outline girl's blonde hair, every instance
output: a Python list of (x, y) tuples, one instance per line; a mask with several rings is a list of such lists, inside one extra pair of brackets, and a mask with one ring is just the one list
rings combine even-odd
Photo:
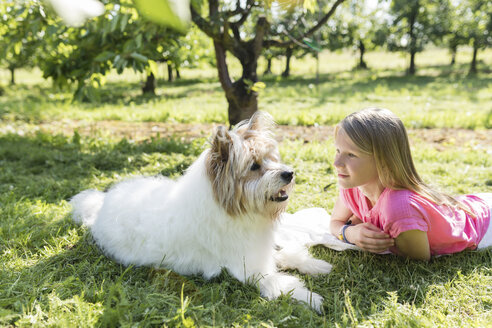
[(387, 109), (373, 108), (368, 108), (361, 111), (350, 114), (337, 125), (335, 132), (336, 135), (341, 127), (344, 130), (357, 147), (364, 153), (374, 156), (379, 178), (384, 187), (396, 190), (401, 190), (405, 189), (410, 190), (439, 205), (455, 206), (464, 210), (468, 213), (473, 215), (468, 207), (454, 198), (431, 188), (422, 181), (415, 168), (412, 157), (406, 130), (401, 120), (393, 113)]

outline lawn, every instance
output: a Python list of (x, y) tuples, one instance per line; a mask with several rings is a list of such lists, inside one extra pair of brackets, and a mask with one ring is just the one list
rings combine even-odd
[[(243, 285), (224, 272), (217, 278), (207, 281), (198, 276), (184, 277), (167, 270), (122, 266), (105, 257), (94, 244), (87, 229), (71, 222), (68, 200), (79, 191), (89, 188), (103, 189), (127, 176), (159, 174), (178, 177), (205, 148), (213, 127), (226, 121), (226, 101), (212, 69), (206, 67), (182, 72), (183, 79), (172, 83), (160, 80), (156, 98), (140, 96), (140, 75), (129, 72), (123, 76), (111, 75), (101, 91), (101, 100), (93, 103), (72, 102), (70, 91), (55, 91), (34, 71), (20, 71), (18, 86), (6, 86), (7, 72), (0, 72), (0, 80), (6, 92), (0, 98), (0, 284), (0, 326), (128, 326), (343, 327), (488, 327), (492, 321), (492, 249), (433, 258), (429, 263), (414, 262), (396, 257), (367, 254), (355, 251), (339, 252), (319, 246), (310, 249), (314, 255), (333, 264), (332, 274), (313, 277), (290, 272), (301, 277), (312, 290), (325, 297), (322, 316), (286, 296), (274, 301), (263, 300), (255, 287)], [(458, 54), (458, 63), (453, 69), (446, 65), (449, 59), (445, 50), (434, 49), (417, 56), (418, 74), (414, 77), (404, 76), (405, 59), (396, 54), (378, 53), (368, 54), (369, 71), (351, 71), (356, 59), (352, 53), (322, 53), (319, 79), (315, 74), (315, 61), (308, 59), (293, 62), (293, 76), (285, 80), (270, 75), (263, 79), (267, 86), (260, 96), (260, 108), (271, 113), (281, 125), (277, 131), (282, 159), (296, 169), (296, 188), (287, 212), (317, 205), (330, 211), (337, 193), (336, 180), (332, 164), (334, 154), (332, 126), (350, 112), (368, 106), (387, 107), (399, 115), (408, 127), (416, 166), (424, 179), (441, 190), (452, 194), (492, 192), (492, 74), (492, 50), (481, 53), (480, 74), (470, 77), (466, 75), (470, 53), (465, 49)], [(275, 63), (274, 73), (281, 72), (280, 63)]]

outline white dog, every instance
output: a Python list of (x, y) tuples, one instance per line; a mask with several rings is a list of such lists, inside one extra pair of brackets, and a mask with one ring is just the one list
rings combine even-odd
[(272, 118), (267, 114), (258, 112), (248, 121), (241, 122), (232, 132), (220, 126), (212, 137), (210, 149), (205, 150), (180, 179), (175, 181), (165, 178), (145, 177), (132, 179), (118, 183), (108, 191), (87, 190), (80, 193), (71, 200), (74, 220), (89, 226), (96, 243), (108, 256), (125, 265), (140, 265), (169, 268), (180, 274), (187, 275), (200, 274), (207, 279), (218, 275), (223, 267), (239, 281), (258, 285), (262, 295), (271, 300), (282, 294), (290, 294), (295, 299), (306, 302), (319, 312), (322, 304), (322, 297), (309, 291), (297, 277), (278, 272), (278, 268), (297, 268), (300, 272), (312, 274), (328, 273), (332, 266), (323, 261), (312, 258), (305, 248), (285, 244), (279, 251), (274, 242), (274, 229), (279, 218), (286, 208), (289, 195), (294, 183), (294, 170), (279, 162), (280, 158), (276, 142), (271, 136)]

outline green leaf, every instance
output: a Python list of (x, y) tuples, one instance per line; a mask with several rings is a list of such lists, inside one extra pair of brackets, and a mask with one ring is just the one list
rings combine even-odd
[(110, 31), (113, 32), (115, 31), (119, 20), (119, 17), (121, 16), (118, 15), (114, 16), (111, 20)]
[(158, 24), (172, 28), (180, 32), (185, 33), (188, 28), (189, 20), (190, 22), (189, 0), (135, 0), (135, 4), (138, 11), (147, 19)]
[(121, 19), (120, 32), (124, 32), (125, 29), (128, 22), (129, 17), (130, 16), (126, 14), (124, 15), (123, 15)]
[(134, 53), (131, 54), (130, 57), (136, 60), (141, 62), (146, 63), (148, 62), (148, 58), (147, 57), (140, 54), (134, 52)]
[(94, 58), (94, 61), (97, 62), (104, 62), (110, 59), (115, 55), (114, 52), (108, 51), (104, 51)]
[(312, 49), (317, 52), (321, 52), (322, 50), (322, 49), (319, 44), (315, 41), (311, 39), (305, 38), (304, 38), (303, 42), (307, 45)]
[(152, 60), (148, 60), (148, 64), (147, 73), (151, 73), (150, 72), (154, 74), (154, 76), (157, 76), (157, 64), (156, 62)]
[(142, 34), (138, 34), (136, 38), (135, 39), (137, 49), (138, 49), (142, 47)]
[(17, 42), (14, 46), (14, 53), (17, 55), (19, 55), (21, 51), (22, 45), (22, 44), (20, 41), (18, 44)]
[(257, 92), (258, 92), (266, 87), (265, 83), (260, 81), (255, 83), (254, 83), (252, 87), (251, 88), (252, 91)]
[(316, 0), (304, 0), (303, 6), (304, 8), (312, 13), (314, 13), (316, 10), (317, 3)]

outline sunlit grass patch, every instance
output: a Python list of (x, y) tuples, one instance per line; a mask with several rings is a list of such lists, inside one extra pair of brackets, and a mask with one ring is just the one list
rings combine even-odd
[[(259, 94), (259, 108), (271, 113), (279, 123), (296, 125), (333, 124), (348, 114), (365, 107), (375, 106), (388, 108), (400, 116), (407, 126), (418, 128), (449, 127), (473, 129), (491, 126), (492, 90), (492, 73), (486, 69), (492, 62), (492, 54), (489, 49), (480, 53), (480, 73), (475, 76), (467, 76), (467, 57), (470, 53), (468, 49), (460, 49), (456, 66), (449, 67), (449, 55), (446, 50), (431, 49), (417, 55), (418, 74), (412, 77), (404, 75), (405, 59), (398, 53), (369, 53), (367, 57), (370, 70), (356, 71), (350, 70), (357, 56), (349, 52), (335, 53), (323, 52), (320, 56), (320, 70), (318, 76), (313, 68), (315, 64), (314, 58), (307, 57), (292, 64), (292, 75), (288, 78), (272, 75), (259, 78), (267, 85)], [(108, 120), (153, 122), (227, 122), (227, 109), (228, 105), (213, 68), (203, 69), (182, 71), (183, 79), (172, 82), (159, 80), (155, 97), (143, 96), (140, 89), (143, 75), (127, 72), (122, 76), (113, 74), (108, 77), (108, 82), (99, 90), (100, 98), (92, 103), (72, 102), (73, 89), (56, 91), (46, 82), (33, 84), (40, 72), (26, 72), (19, 75), (19, 85), (5, 87), (5, 95), (0, 98), (0, 116), (2, 120), (12, 122), (18, 120), (34, 123), (63, 119), (80, 120)], [(276, 62), (274, 71), (278, 71), (282, 63)], [(237, 70), (237, 64), (232, 60), (232, 71)]]

